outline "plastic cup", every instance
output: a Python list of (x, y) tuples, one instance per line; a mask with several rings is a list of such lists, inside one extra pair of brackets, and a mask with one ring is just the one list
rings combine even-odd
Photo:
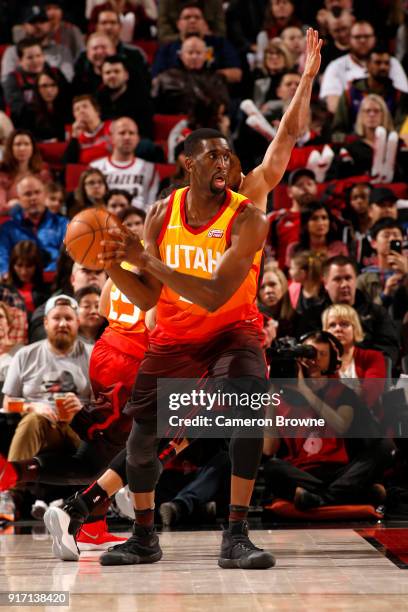
[(24, 398), (18, 397), (10, 397), (8, 401), (7, 410), (8, 412), (21, 413), (23, 412), (24, 408)]
[(66, 418), (67, 414), (64, 406), (65, 404), (66, 393), (56, 393), (54, 394), (54, 398), (56, 409), (57, 415), (59, 419), (63, 420)]

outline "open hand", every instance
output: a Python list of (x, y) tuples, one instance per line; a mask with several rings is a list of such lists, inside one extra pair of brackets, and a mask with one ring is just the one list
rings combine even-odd
[(309, 28), (307, 32), (306, 39), (306, 57), (303, 75), (313, 78), (318, 74), (320, 68), (321, 60), (321, 51), (323, 40), (319, 39), (319, 35), (318, 31), (311, 28)]

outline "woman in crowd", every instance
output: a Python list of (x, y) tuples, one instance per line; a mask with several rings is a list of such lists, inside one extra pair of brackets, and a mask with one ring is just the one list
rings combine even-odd
[(106, 207), (109, 212), (117, 215), (121, 212), (127, 209), (131, 206), (132, 196), (128, 191), (121, 189), (114, 189), (109, 191), (106, 197)]
[(99, 169), (93, 168), (89, 168), (81, 174), (78, 186), (76, 191), (74, 204), (69, 208), (68, 215), (71, 218), (80, 211), (91, 207), (106, 206), (106, 199), (108, 191), (108, 188), (105, 176)]
[(38, 142), (52, 142), (56, 141), (63, 142), (65, 139), (65, 125), (72, 122), (72, 118), (70, 98), (67, 89), (63, 87), (56, 75), (47, 70), (38, 75), (35, 86), (33, 104), (26, 106), (21, 118), (21, 126), (29, 128)]
[(270, 262), (265, 265), (263, 275), (258, 294), (258, 306), (261, 313), (273, 319), (278, 322), (277, 337), (293, 336), (297, 315), (291, 304), (288, 288), (288, 283), (285, 274), (277, 267), (275, 263)]
[(143, 235), (143, 229), (146, 217), (146, 213), (143, 209), (132, 206), (118, 213), (118, 217), (127, 228), (133, 233), (137, 236), (142, 237)]
[(293, 26), (301, 28), (302, 24), (295, 14), (295, 4), (293, 0), (269, 0), (266, 10), (264, 23), (262, 31), (257, 35), (257, 46), (258, 54), (263, 52), (267, 44), (268, 40), (279, 36), (284, 29), (290, 26)]
[(257, 107), (262, 109), (262, 105), (266, 102), (277, 98), (276, 91), (283, 73), (293, 68), (294, 62), (289, 51), (279, 38), (274, 38), (268, 42), (266, 47), (261, 56), (260, 63), (261, 68), (253, 73), (254, 82), (252, 98)]
[[(348, 304), (335, 304), (328, 307), (322, 314), (322, 320), (323, 330), (330, 332), (340, 341), (343, 347), (343, 354), (341, 360), (341, 366), (338, 372), (340, 378), (351, 379), (358, 379), (353, 382), (353, 389), (358, 392), (366, 401), (368, 406), (372, 409), (384, 387), (383, 381), (386, 377), (386, 366), (384, 356), (380, 351), (360, 348), (357, 344), (363, 341), (364, 335), (358, 313)], [(371, 381), (367, 384), (366, 379), (380, 379), (375, 382)]]
[(321, 278), (322, 258), (318, 255), (310, 251), (303, 251), (296, 254), (290, 259), (289, 274), (292, 281), (289, 287), (289, 293), (292, 306), (298, 314), (303, 314), (312, 306), (316, 306), (324, 301), (325, 297), (324, 289)]
[(368, 265), (368, 258), (372, 255), (373, 251), (368, 236), (370, 227), (372, 223), (369, 214), (369, 200), (371, 189), (371, 184), (364, 182), (354, 184), (346, 194), (346, 206), (343, 211), (343, 218), (350, 224), (346, 229), (345, 241), (348, 246), (350, 253), (356, 260), (359, 265)]
[(43, 266), (42, 255), (37, 245), (28, 239), (17, 243), (12, 250), (9, 261), (9, 267), (7, 283), (8, 287), (17, 295), (24, 300), (25, 308), (29, 318), (36, 308), (47, 300), (49, 296), (49, 289), (43, 280)]
[(42, 160), (41, 156), (33, 136), (29, 131), (22, 129), (17, 129), (12, 132), (7, 140), (2, 163), (0, 165), (0, 211), (6, 212), (10, 207), (16, 203), (17, 194), (16, 187), (19, 180), (24, 176), (28, 174), (32, 174), (37, 176), (45, 183), (50, 182), (51, 176), (46, 165)]
[(280, 37), (282, 41), (289, 51), (292, 57), (294, 64), (301, 73), (304, 67), (305, 55), (306, 39), (302, 29), (297, 26), (289, 26), (283, 30)]
[(327, 206), (319, 202), (311, 202), (301, 213), (301, 221), (300, 225), (301, 229), (299, 242), (289, 244), (286, 257), (288, 266), (292, 257), (296, 254), (302, 251), (309, 250), (314, 254), (324, 258), (329, 258), (338, 255), (348, 255), (348, 251), (347, 247), (344, 243), (337, 239), (337, 231), (334, 220)]
[[(388, 134), (394, 130), (393, 121), (387, 106), (383, 98), (375, 94), (368, 94), (363, 100), (360, 105), (355, 124), (356, 139), (345, 146), (335, 158), (331, 167), (328, 172), (327, 178), (340, 178), (370, 174), (372, 168), (375, 145), (375, 132), (377, 127), (383, 126)], [(407, 155), (399, 148), (395, 164), (394, 179), (401, 177), (404, 181), (406, 176)]]

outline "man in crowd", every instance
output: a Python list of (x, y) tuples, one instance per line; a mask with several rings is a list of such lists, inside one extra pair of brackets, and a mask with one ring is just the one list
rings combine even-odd
[(108, 9), (102, 11), (98, 14), (96, 26), (96, 32), (108, 36), (114, 47), (114, 53), (120, 55), (124, 56), (131, 80), (133, 80), (148, 91), (150, 90), (151, 80), (150, 75), (145, 56), (143, 51), (136, 46), (123, 43), (120, 39), (121, 25), (119, 14), (114, 10)]
[[(46, 304), (44, 323), (46, 331), (46, 339), (24, 347), (14, 356), (3, 387), (4, 403), (6, 410), (10, 397), (23, 397), (28, 406), (33, 405), (33, 411), (22, 418), (13, 437), (9, 452), (9, 461), (21, 461), (21, 471), (26, 467), (24, 462), (44, 451), (66, 450), (72, 452), (80, 445), (80, 440), (69, 424), (82, 406), (82, 402), (90, 401), (91, 389), (88, 375), (89, 359), (92, 347), (78, 340), (78, 304), (72, 297), (61, 295), (49, 299)], [(64, 404), (61, 412), (55, 408), (55, 397), (57, 393), (65, 393)]]
[[(359, 21), (354, 23), (351, 29), (350, 46), (350, 53), (339, 58), (331, 62), (327, 67), (323, 75), (320, 92), (320, 98), (326, 102), (328, 110), (334, 114), (336, 111), (339, 99), (342, 94), (345, 90), (348, 82), (367, 77), (367, 61), (370, 52), (375, 45), (376, 39), (373, 27), (370, 23), (363, 21)], [(400, 63), (396, 58), (391, 56), (389, 76), (395, 88), (403, 92), (408, 92), (408, 80)]]
[(228, 40), (219, 36), (210, 35), (207, 23), (200, 8), (194, 5), (190, 6), (181, 9), (177, 23), (177, 27), (179, 31), (179, 37), (174, 41), (160, 47), (156, 56), (152, 71), (153, 77), (170, 68), (178, 66), (178, 55), (183, 41), (187, 37), (193, 34), (201, 37), (206, 43), (209, 53), (210, 60), (208, 64), (225, 77), (229, 83), (238, 83), (241, 79), (242, 75), (242, 71), (240, 67), (240, 61), (237, 52)]
[(362, 348), (379, 350), (391, 358), (395, 366), (399, 355), (399, 340), (397, 330), (394, 323), (383, 306), (371, 303), (361, 291), (357, 289), (357, 277), (358, 273), (355, 261), (351, 258), (341, 255), (330, 258), (323, 263), (323, 281), (327, 296), (319, 305), (308, 308), (304, 317), (299, 320), (296, 331), (296, 336), (321, 328), (321, 315), (324, 309), (331, 304), (343, 303), (354, 307), (360, 317), (364, 333), (364, 339), (361, 344)]
[[(23, 26), (25, 31), (26, 36), (36, 39), (43, 49), (45, 59), (51, 67), (59, 68), (69, 82), (73, 77), (73, 68), (74, 60), (69, 49), (60, 44), (57, 44), (51, 35), (51, 24), (45, 12), (40, 6), (35, 5), (28, 8), (26, 14)], [(8, 74), (15, 70), (18, 64), (17, 46), (10, 46), (3, 55), (1, 68), (2, 80), (4, 81)]]
[(354, 18), (350, 12), (344, 10), (337, 18), (330, 12), (327, 22), (329, 37), (328, 41), (322, 50), (322, 62), (321, 71), (323, 72), (330, 62), (348, 53), (350, 48), (350, 39), (351, 27), (354, 21)]
[(55, 271), (60, 248), (64, 238), (68, 219), (52, 213), (47, 208), (45, 202), (45, 190), (42, 181), (34, 176), (26, 176), (17, 183), (17, 192), (19, 203), (11, 212), (11, 219), (0, 226), (0, 275), (8, 272), (9, 256), (13, 247), (22, 240), (30, 240), (36, 243), (43, 254), (46, 271)]
[[(402, 227), (396, 220), (390, 217), (383, 217), (373, 225), (370, 231), (371, 244), (376, 254), (376, 258), (372, 265), (363, 268), (357, 280), (357, 288), (364, 292), (368, 299), (387, 308), (393, 306), (395, 294), (408, 273), (408, 260), (402, 249), (404, 235)], [(394, 319), (398, 317), (394, 311)]]
[[(102, 270), (97, 271), (89, 269), (77, 263), (73, 263), (72, 272), (70, 278), (71, 290), (60, 291), (59, 289), (53, 296), (54, 297), (62, 293), (68, 294), (72, 297), (76, 293), (81, 290), (90, 286), (95, 286), (102, 290), (107, 278), (106, 272)], [(29, 338), (29, 342), (36, 342), (45, 338), (46, 334), (44, 326), (44, 318), (45, 304), (41, 304), (33, 313), (30, 321)]]
[(371, 220), (371, 224), (373, 225), (382, 218), (390, 217), (396, 220), (398, 216), (397, 203), (397, 198), (391, 190), (385, 187), (381, 187), (371, 190), (369, 198), (369, 216)]
[(163, 44), (177, 40), (179, 27), (178, 23), (180, 12), (184, 7), (190, 6), (199, 6), (208, 25), (208, 31), (218, 36), (225, 36), (226, 31), (223, 5), (221, 0), (206, 0), (206, 2), (195, 2), (183, 0), (161, 0), (159, 5), (158, 22), (158, 34), (159, 42)]
[[(56, 43), (65, 47), (70, 51), (71, 55), (74, 60), (77, 56), (84, 48), (84, 37), (78, 26), (64, 19), (63, 10), (63, 2), (60, 0), (51, 0), (45, 2), (44, 9), (50, 25), (50, 36)], [(18, 25), (13, 28), (13, 39), (16, 44), (25, 37), (27, 26), (23, 25)]]
[(135, 122), (131, 118), (123, 117), (113, 122), (111, 127), (112, 143), (112, 155), (93, 161), (91, 166), (100, 169), (105, 176), (110, 189), (117, 188), (125, 189), (132, 194), (132, 205), (146, 209), (154, 202), (157, 195), (159, 184), (159, 178), (153, 164), (135, 156), (135, 150), (140, 140), (138, 128)]
[(115, 52), (115, 47), (111, 39), (106, 34), (98, 33), (93, 33), (88, 38), (86, 44), (86, 50), (80, 53), (75, 63), (74, 70), (75, 75), (72, 84), (74, 94), (78, 95), (95, 93), (102, 82), (101, 71), (103, 62), (107, 56), (112, 56)]
[(341, 133), (344, 135), (352, 132), (361, 102), (366, 95), (372, 93), (379, 95), (383, 97), (394, 120), (396, 127), (400, 127), (404, 120), (408, 112), (408, 96), (394, 87), (389, 75), (392, 58), (388, 50), (380, 47), (374, 47), (369, 54), (367, 62), (367, 77), (353, 81), (347, 85), (346, 89), (342, 94), (339, 100), (335, 116), (332, 125), (332, 131)]
[(58, 68), (49, 66), (46, 62), (46, 60), (42, 46), (36, 38), (25, 38), (16, 45), (16, 51), (18, 59), (18, 64), (15, 69), (9, 73), (6, 77), (3, 85), (5, 100), (10, 110), (12, 119), (16, 125), (19, 125), (20, 117), (26, 106), (31, 104), (33, 100), (37, 77), (43, 71), (49, 72), (52, 77), (57, 79), (61, 87), (67, 86), (66, 80), (63, 74)]
[(75, 121), (72, 126), (71, 138), (64, 154), (64, 159), (65, 163), (79, 163), (86, 164), (105, 155), (110, 148), (111, 140), (111, 121), (102, 121), (100, 107), (91, 95), (84, 94), (73, 99), (73, 113)]
[(101, 72), (103, 85), (97, 92), (96, 99), (101, 109), (101, 115), (103, 120), (114, 119), (125, 116), (132, 118), (137, 124), (141, 126), (141, 136), (152, 137), (153, 133), (153, 126), (152, 122), (153, 108), (150, 93), (144, 86), (143, 81), (135, 82), (130, 82), (129, 77), (129, 73), (125, 57), (120, 55), (115, 55), (106, 57), (103, 63)]

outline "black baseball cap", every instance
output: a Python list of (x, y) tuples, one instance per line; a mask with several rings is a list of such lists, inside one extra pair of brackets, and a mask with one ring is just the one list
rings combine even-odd
[(387, 188), (376, 188), (371, 191), (369, 198), (369, 202), (370, 204), (374, 203), (380, 205), (386, 203), (394, 203), (398, 200), (393, 191)]
[(299, 168), (291, 172), (288, 178), (288, 184), (289, 186), (293, 186), (301, 176), (306, 176), (310, 178), (315, 181), (317, 180), (313, 171), (307, 168)]
[(48, 17), (43, 7), (38, 5), (34, 5), (29, 7), (28, 7), (24, 15), (23, 23), (43, 23), (49, 21)]

